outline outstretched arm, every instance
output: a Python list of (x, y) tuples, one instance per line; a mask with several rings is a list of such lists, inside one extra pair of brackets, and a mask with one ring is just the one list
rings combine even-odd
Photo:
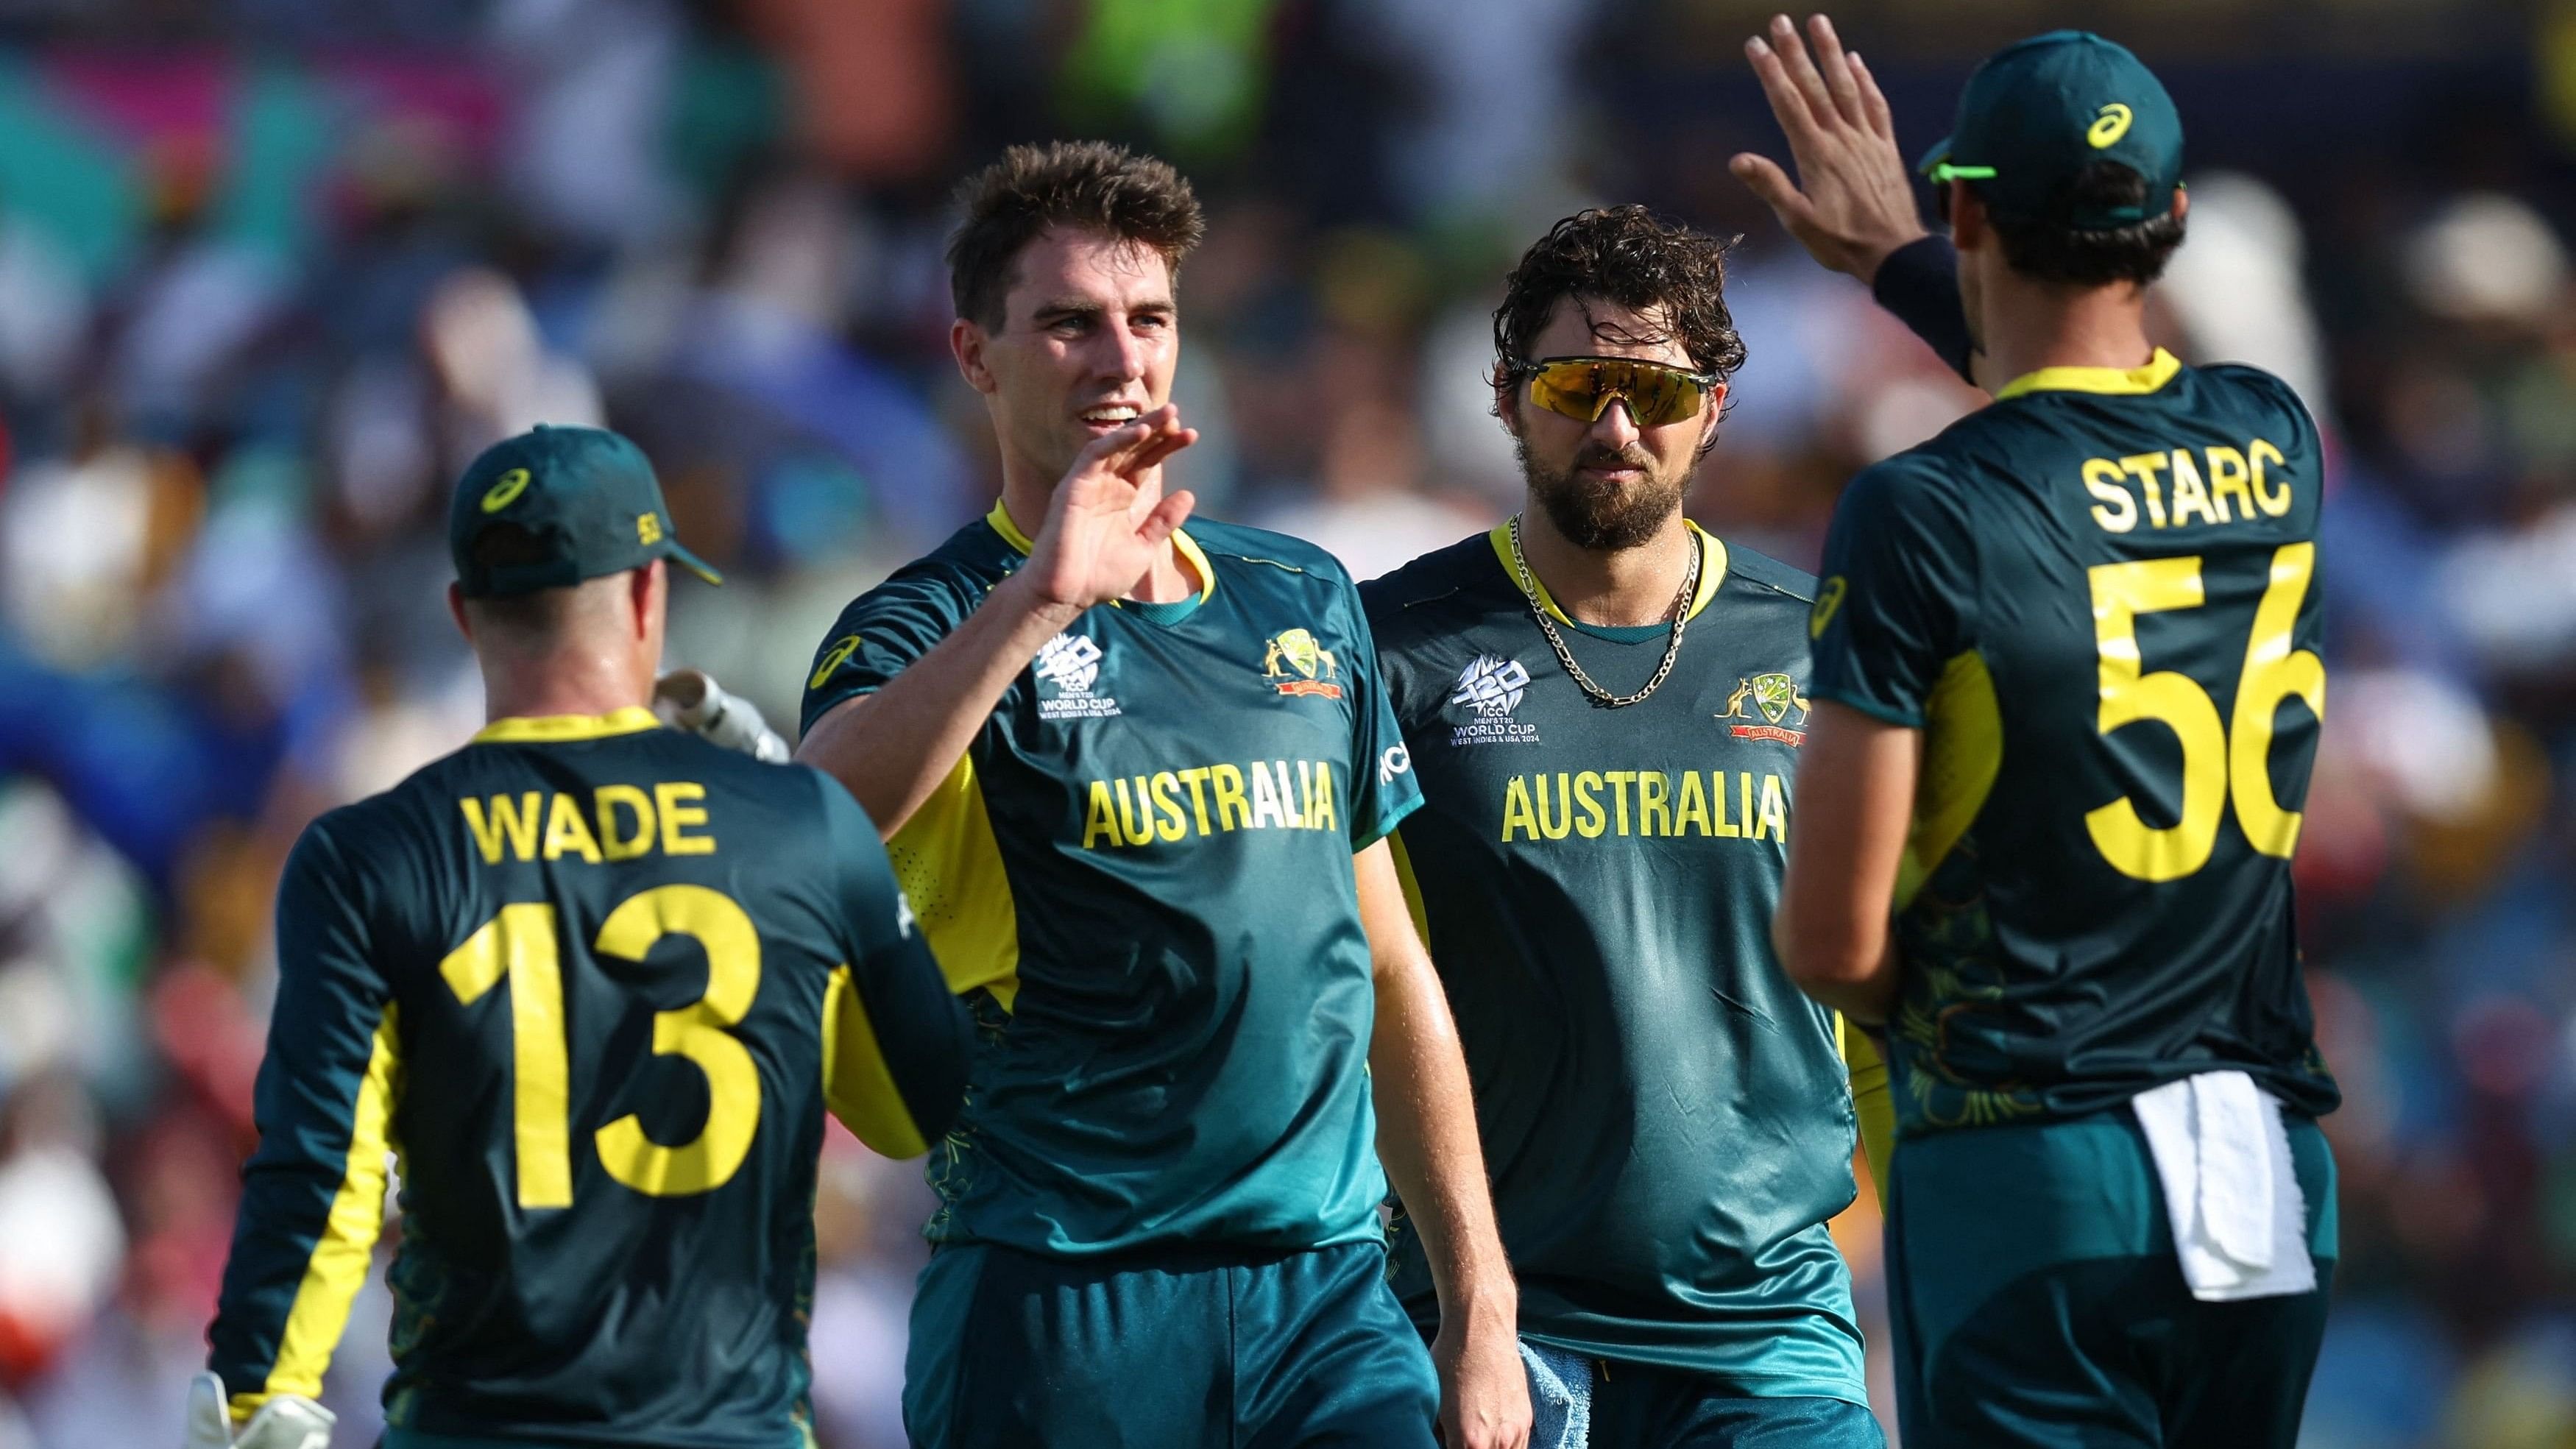
[(1857, 52), (1845, 52), (1828, 17), (1815, 15), (1804, 40), (1785, 16), (1774, 18), (1768, 36), (1749, 39), (1745, 50), (1789, 144), (1797, 181), (1772, 159), (1748, 151), (1731, 158), (1731, 171), (1775, 211), (1786, 229), (1820, 264), (1869, 284), (1877, 301), (1916, 332), (1949, 365), (1974, 384), (1977, 354), (1964, 316), (1951, 244), (1924, 227), (1886, 99)]
[(1380, 839), (1355, 856), (1361, 917), (1371, 947), (1376, 985), (1376, 1019), (1369, 1056), (1377, 1112), (1379, 1154), (1425, 1250), (1441, 1309), (1434, 1355), (1443, 1384), (1441, 1427), (1451, 1449), (1522, 1449), (1533, 1421), (1517, 1338), (1517, 1295), (1495, 1223), (1461, 1046), (1435, 970), (1417, 934), (1387, 844)]
[(888, 839), (919, 809), (959, 760), (1012, 682), (1044, 643), (1094, 604), (1122, 597), (1146, 574), (1192, 506), (1192, 494), (1162, 492), (1161, 464), (1198, 436), (1178, 423), (1176, 409), (1168, 405), (1090, 443), (1057, 487), (1027, 563), (988, 595), (963, 624), (883, 687), (839, 704), (811, 725), (795, 754), (841, 781)]
[(1922, 731), (1889, 724), (1834, 701), (1817, 701), (1798, 772), (1799, 828), (1792, 840), (1781, 902), (1774, 919), (1774, 942), (1786, 972), (1807, 995), (1862, 1025), (1884, 1024), (1896, 1000), (1899, 968), (1887, 927), (1911, 819)]

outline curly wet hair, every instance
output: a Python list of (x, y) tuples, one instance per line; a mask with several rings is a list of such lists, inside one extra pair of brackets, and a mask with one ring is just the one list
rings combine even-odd
[(1507, 279), (1504, 300), (1494, 313), (1496, 360), (1491, 379), (1497, 388), (1508, 388), (1529, 361), (1528, 348), (1566, 299), (1595, 299), (1640, 312), (1660, 309), (1670, 336), (1681, 343), (1695, 370), (1724, 379), (1742, 366), (1747, 355), (1724, 300), (1725, 254), (1731, 244), (1634, 204), (1586, 210), (1560, 221), (1524, 254)]

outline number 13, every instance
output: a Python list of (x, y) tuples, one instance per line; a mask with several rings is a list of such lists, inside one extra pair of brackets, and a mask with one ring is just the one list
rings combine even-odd
[[(652, 1051), (687, 1058), (705, 1074), (710, 1099), (704, 1127), (694, 1140), (674, 1147), (653, 1142), (632, 1112), (593, 1134), (601, 1164), (613, 1179), (638, 1192), (657, 1197), (690, 1195), (718, 1189), (738, 1171), (756, 1134), (761, 1110), (761, 1081), (749, 1050), (729, 1031), (747, 1014), (761, 982), (760, 943), (751, 919), (734, 900), (706, 887), (672, 883), (631, 896), (609, 914), (592, 945), (594, 952), (640, 962), (665, 935), (687, 935), (700, 943), (708, 964), (708, 987), (696, 1002), (654, 1015)], [(441, 961), (440, 973), (460, 1002), (471, 1006), (506, 976), (509, 984), (512, 1025), (517, 1202), (525, 1209), (561, 1208), (572, 1204), (567, 1023), (564, 1015), (557, 909), (543, 902), (509, 904)]]
[(2278, 805), (2268, 765), (2277, 709), (2296, 695), (2322, 721), (2326, 671), (2315, 652), (2291, 648), (2292, 631), (2314, 570), (2314, 543), (2285, 544), (2273, 556), (2267, 588), (2257, 607), (2229, 726), (2223, 729), (2215, 704), (2199, 682), (2177, 671), (2143, 672), (2134, 619), (2141, 613), (2198, 607), (2205, 601), (2199, 555), (2099, 565), (2088, 570), (2099, 660), (2099, 730), (2105, 735), (2132, 722), (2154, 720), (2174, 731), (2183, 751), (2182, 809), (2177, 825), (2149, 828), (2126, 795), (2088, 812), (2084, 819), (2093, 842), (2112, 867), (2133, 878), (2161, 882), (2197, 873), (2212, 855), (2231, 785), (2238, 822), (2255, 851), (2275, 857), (2291, 856), (2303, 817)]

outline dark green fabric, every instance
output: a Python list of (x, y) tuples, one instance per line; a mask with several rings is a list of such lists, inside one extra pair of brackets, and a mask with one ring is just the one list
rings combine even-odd
[[(1615, 711), (1594, 707), (1562, 670), (1488, 541), (1481, 535), (1415, 562), (1362, 590), (1426, 804), (1399, 832), (1467, 1057), (1502, 1236), (1517, 1273), (1524, 1335), (1588, 1355), (1697, 1370), (1741, 1394), (1865, 1398), (1848, 1273), (1824, 1225), (1853, 1199), (1854, 1113), (1831, 1019), (1781, 973), (1767, 938), (1785, 856), (1789, 795), (1805, 721), (1807, 576), (1738, 548), (1712, 602), (1690, 623), (1675, 671), (1648, 700)], [(1664, 651), (1659, 637), (1621, 645), (1576, 633), (1568, 645), (1605, 690), (1631, 692), (1650, 676)], [(1399, 1219), (1396, 1285), (1420, 1323), (1437, 1312), (1419, 1244)]]
[[(1925, 779), (1936, 785), (1964, 774), (1963, 714), (1934, 718), (1943, 671), (1972, 660), (1990, 675), (2000, 722), (1998, 775), (1968, 830), (1895, 920), (1903, 993), (1891, 1023), (1895, 1099), (1902, 1133), (2095, 1112), (2184, 1075), (2236, 1067), (2301, 1113), (2330, 1112), (2339, 1095), (2315, 1048), (2295, 937), (2290, 861), (2256, 851), (2240, 821), (2245, 781), (2229, 779), (2206, 863), (2178, 879), (2152, 881), (2122, 872), (2096, 843), (2087, 815), (2126, 796), (2151, 828), (2180, 819), (2184, 760), (2175, 729), (2151, 718), (2101, 730), (2110, 646), (2098, 637), (2094, 595), (2108, 568), (2157, 560), (2195, 560), (2205, 603), (2136, 613), (2131, 657), (2172, 694), (2205, 695), (2228, 742), (2245, 733), (2234, 709), (2262, 602), (2281, 564), (2313, 545), (2325, 473), (2319, 435), (2286, 385), (2249, 367), (2182, 368), (2152, 394), (2042, 390), (1995, 403), (1857, 477), (1835, 510), (1816, 620), (1814, 694), (1894, 723), (1927, 728)], [(2318, 719), (2294, 696), (2272, 710), (2265, 774), (2282, 809), (2302, 808)], [(2308, 580), (2286, 645), (2314, 652), (2322, 634), (2323, 569)], [(2225, 500), (2213, 480), (2258, 457), (2266, 471), (2213, 522), (2185, 500)]]
[[(1117, 605), (1088, 609), (1013, 684), (968, 748), (1018, 924), (1017, 995), (978, 1051), (966, 1117), (933, 1162), (943, 1207), (929, 1229), (934, 1241), (994, 1241), (1044, 1253), (1093, 1254), (1185, 1241), (1288, 1250), (1380, 1238), (1376, 1207), (1384, 1192), (1365, 1071), (1375, 1000), (1371, 958), (1358, 915), (1352, 854), (1384, 837), (1420, 800), (1382, 691), (1368, 626), (1346, 572), (1319, 548), (1281, 535), (1195, 519), (1187, 530), (1214, 570), (1214, 594), (1175, 625)], [(804, 706), (805, 727), (842, 701), (879, 687), (949, 634), (1023, 558), (989, 522), (977, 522), (849, 605), (818, 651)]]
[(906, 1373), (905, 1423), (918, 1449), (1430, 1449), (1439, 1388), (1427, 1353), (1385, 1285), (1383, 1248), (1360, 1242), (1310, 1251), (1230, 1259), (1204, 1251), (1159, 1252), (1070, 1259), (981, 1244), (943, 1246), (922, 1274), (915, 1298)]
[(2101, 160), (2125, 165), (2146, 180), (2145, 205), (2072, 212), (2067, 219), (2079, 229), (2100, 230), (2131, 226), (2170, 210), (2183, 167), (2183, 131), (2178, 111), (2160, 82), (2130, 51), (2089, 31), (2061, 30), (2020, 41), (1982, 63), (1962, 92), (1952, 134), (1930, 150), (1921, 166), (1941, 184), (1941, 164), (1992, 174), (1967, 178), (1997, 214), (2016, 219), (2046, 219), (2087, 165)]
[[(262, 1385), (351, 1152), (353, 1112), (379, 1023), (394, 1015), (399, 1085), (389, 1127), (402, 1159), (387, 1422), (420, 1433), (701, 1449), (777, 1449), (804, 1415), (807, 1306), (813, 1282), (812, 1205), (823, 1126), (822, 1023), (829, 975), (846, 962), (916, 1122), (935, 1139), (963, 1093), (966, 1021), (904, 914), (872, 825), (843, 789), (808, 768), (765, 765), (678, 732), (650, 729), (549, 743), (476, 743), (426, 767), (392, 791), (329, 813), (309, 827), (289, 862), (279, 896), (279, 988), (255, 1104), (261, 1144), (249, 1165), (212, 1340), (211, 1365), (238, 1394)], [(709, 991), (708, 955), (687, 935), (666, 936), (639, 962), (595, 952), (591, 944), (611, 910), (645, 891), (675, 885), (719, 892), (747, 915), (758, 937), (756, 994), (725, 1036), (747, 1050), (759, 1090), (748, 1154), (723, 1183), (690, 1196), (649, 1196), (611, 1177), (593, 1143), (600, 1129), (633, 1113), (651, 1141), (676, 1147), (697, 1138), (710, 1113), (710, 1078), (692, 1058), (654, 1052), (656, 1014), (687, 1009)], [(567, 1082), (570, 1205), (520, 1206), (512, 973), (463, 1002), (441, 962), (513, 902), (553, 908)], [(633, 859), (593, 862), (567, 847), (546, 858), (552, 800), (570, 800), (586, 839), (649, 839)], [(628, 786), (677, 806), (645, 833), (626, 809), (604, 830), (593, 806), (599, 786)], [(508, 801), (528, 829), (477, 840), (462, 801), (485, 813)]]
[(2290, 1142), (2320, 1282), (2312, 1293), (2219, 1303), (2197, 1301), (2184, 1284), (2153, 1162), (2135, 1118), (2125, 1108), (2076, 1119), (1906, 1140), (1894, 1155), (1886, 1242), (1902, 1440), (1908, 1449), (2196, 1449), (2209, 1445), (2291, 1449), (2323, 1330), (2339, 1237), (2332, 1152), (2312, 1119), (2290, 1118)]
[[(679, 562), (712, 584), (721, 576), (677, 541), (658, 482), (644, 453), (623, 436), (600, 428), (539, 426), (486, 448), (463, 472), (452, 496), (449, 526), (451, 552), (463, 594), (475, 598), (515, 595), (574, 585), (588, 579), (641, 567), (659, 557)], [(488, 528), (506, 524), (526, 531), (540, 555), (487, 568), (475, 562), (476, 545)]]
[(1726, 1385), (1693, 1373), (1634, 1364), (1596, 1365), (1587, 1449), (1885, 1449), (1885, 1434), (1868, 1407), (1836, 1397), (1747, 1398), (1727, 1392)]

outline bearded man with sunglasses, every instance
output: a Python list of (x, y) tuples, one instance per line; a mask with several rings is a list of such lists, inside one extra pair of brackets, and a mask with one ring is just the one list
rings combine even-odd
[[(1727, 378), (1745, 359), (1723, 299), (1723, 243), (1628, 206), (1565, 219), (1520, 260), (1496, 316), (1496, 411), (1519, 445), (1530, 505), (1503, 525), (1420, 559), (1361, 590), (1425, 805), (1394, 836), (1396, 860), (1447, 991), (1465, 1048), (1503, 1241), (1517, 1277), (1524, 1355), (1550, 1449), (1588, 1412), (1592, 1446), (1874, 1448), (1884, 1441), (1867, 1407), (1849, 1276), (1825, 1225), (1853, 1199), (1854, 1074), (1884, 1096), (1874, 1056), (1848, 1074), (1838, 1018), (1804, 998), (1780, 971), (1766, 933), (1787, 856), (1791, 787), (1805, 727), (1810, 576), (1704, 533), (1682, 515), (1688, 478), (1715, 440)], [(1426, 1332), (1437, 1309), (1421, 1251), (1399, 1217), (1395, 1285)]]

